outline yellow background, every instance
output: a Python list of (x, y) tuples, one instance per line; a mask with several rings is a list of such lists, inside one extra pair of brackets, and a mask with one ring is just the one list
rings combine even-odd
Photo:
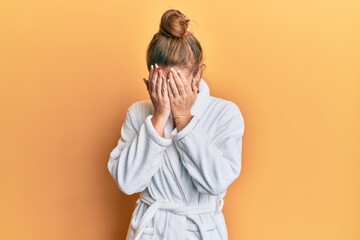
[(0, 104), (0, 239), (12, 240), (33, 239), (62, 240), (66, 239), (103, 240), (124, 239), (137, 196), (126, 196), (117, 188), (107, 169), (107, 163), (110, 152), (116, 145), (127, 108), (134, 102), (148, 97), (142, 78), (146, 76), (145, 53), (147, 45), (158, 28), (162, 13), (169, 8), (177, 8), (194, 21), (190, 27), (203, 45), (207, 67), (204, 76), (210, 87), (212, 95), (231, 100), (238, 104), (244, 116), (245, 122), (242, 173), (229, 189), (225, 200), (224, 211), (231, 240), (298, 240), (360, 240), (360, 15), (360, 2), (356, 0), (330, 1), (326, 0), (216, 1), (117, 1), (113, 0), (83, 1), (72, 0), (44, 1), (37, 0), (21, 1), (2, 0), (0, 4)]

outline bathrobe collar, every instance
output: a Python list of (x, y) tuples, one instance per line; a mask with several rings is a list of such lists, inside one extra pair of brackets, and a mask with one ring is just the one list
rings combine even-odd
[(210, 90), (208, 85), (205, 81), (204, 79), (200, 79), (199, 84), (199, 91), (197, 95), (196, 99), (191, 108), (191, 114), (196, 116), (200, 119), (202, 116), (207, 106), (209, 100), (210, 94)]

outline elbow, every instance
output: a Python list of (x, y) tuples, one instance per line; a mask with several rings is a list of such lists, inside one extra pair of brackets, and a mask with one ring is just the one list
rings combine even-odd
[(141, 188), (138, 187), (133, 184), (130, 184), (134, 181), (123, 180), (125, 179), (120, 178), (120, 176), (118, 176), (114, 178), (114, 179), (118, 187), (124, 194), (128, 195), (132, 195), (141, 191), (142, 191)]
[(120, 189), (124, 194), (129, 195), (133, 195), (133, 194), (141, 192), (147, 188), (147, 185), (139, 183), (140, 182), (135, 179), (124, 179), (117, 182)]
[(118, 170), (118, 161), (113, 160), (115, 159), (110, 158), (108, 162), (108, 163), (107, 167), (110, 174), (116, 183), (118, 187), (124, 194), (129, 195), (135, 194), (136, 193), (141, 191), (133, 184), (135, 181), (129, 178), (126, 174), (127, 173), (122, 173), (122, 172)]
[(132, 195), (139, 192), (143, 191), (146, 188), (141, 185), (139, 185), (138, 181), (135, 180), (137, 179), (129, 178), (125, 175), (123, 176), (119, 176), (118, 174), (116, 181), (118, 185), (120, 190), (125, 194), (128, 195)]
[(219, 181), (214, 184), (214, 185), (209, 188), (208, 194), (213, 195), (215, 196), (220, 195), (227, 191), (228, 188), (235, 179), (234, 180), (234, 176), (233, 178), (228, 178), (227, 181)]
[(240, 176), (241, 170), (241, 165), (238, 165), (236, 169), (232, 169), (234, 170), (229, 174), (222, 176), (223, 177), (214, 182), (210, 189), (209, 194), (214, 195), (219, 195), (227, 191), (228, 187)]
[(206, 194), (217, 196), (222, 194), (227, 191), (228, 187), (239, 177), (241, 169), (237, 170), (239, 171), (233, 172), (235, 173), (223, 177), (212, 182), (213, 183), (206, 186), (200, 186), (198, 183), (194, 185), (197, 187), (197, 188), (199, 192)]
[(209, 189), (208, 194), (216, 196), (221, 194), (227, 191), (228, 187), (232, 184), (233, 181), (229, 182), (223, 183), (222, 184), (218, 184)]
[(136, 193), (141, 192), (146, 188), (148, 183), (145, 181), (140, 181), (142, 180), (137, 178), (138, 174), (136, 172), (123, 168), (120, 167), (118, 158), (114, 158), (110, 157), (107, 167), (110, 174), (116, 183), (117, 187), (125, 194), (128, 195), (132, 195)]
[(222, 194), (223, 193), (227, 191), (227, 186), (223, 185), (219, 185), (219, 186), (214, 187), (210, 189), (209, 188), (208, 194), (211, 195), (217, 196)]
[(130, 186), (128, 185), (130, 184), (126, 184), (119, 182), (118, 184), (120, 189), (124, 194), (128, 195), (132, 195), (138, 192), (140, 192), (136, 190), (136, 189)]
[(221, 195), (223, 193), (227, 191), (227, 186), (223, 185), (218, 185), (216, 186), (210, 186), (207, 188), (198, 188), (199, 192), (202, 192), (200, 193), (216, 196)]
[(136, 193), (141, 192), (144, 188), (145, 187), (139, 186), (140, 185), (136, 184), (136, 180), (125, 178), (118, 176), (116, 181), (120, 190), (125, 194), (128, 195), (132, 195)]
[(198, 182), (194, 181), (195, 186), (200, 193), (210, 195), (216, 196), (220, 195), (225, 192), (226, 192), (229, 185), (223, 182), (219, 181), (212, 183), (214, 184), (203, 186)]

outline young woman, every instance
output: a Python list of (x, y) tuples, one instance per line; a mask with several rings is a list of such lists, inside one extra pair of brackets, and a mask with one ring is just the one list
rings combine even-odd
[(159, 31), (152, 38), (147, 50), (147, 65), (149, 72), (149, 79), (144, 79), (151, 100), (137, 101), (129, 107), (117, 146), (112, 150), (108, 164), (108, 170), (122, 191), (128, 195), (140, 192), (129, 226), (126, 239), (184, 240), (189, 239), (223, 240), (228, 239), (226, 224), (222, 210), (225, 195), (228, 188), (241, 173), (242, 138), (244, 131), (244, 119), (237, 105), (230, 101), (212, 96), (205, 80), (201, 77), (204, 68), (202, 47), (197, 39), (187, 30), (189, 19), (178, 10), (170, 9), (162, 15)]

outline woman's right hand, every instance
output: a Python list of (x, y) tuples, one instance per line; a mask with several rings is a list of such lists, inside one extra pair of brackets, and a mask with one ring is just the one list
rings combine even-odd
[(159, 66), (155, 63), (155, 69), (152, 64), (149, 75), (149, 80), (143, 79), (149, 93), (152, 102), (154, 107), (154, 111), (153, 118), (157, 121), (163, 122), (165, 124), (171, 112), (170, 102), (168, 94), (168, 89), (166, 79), (161, 70)]

